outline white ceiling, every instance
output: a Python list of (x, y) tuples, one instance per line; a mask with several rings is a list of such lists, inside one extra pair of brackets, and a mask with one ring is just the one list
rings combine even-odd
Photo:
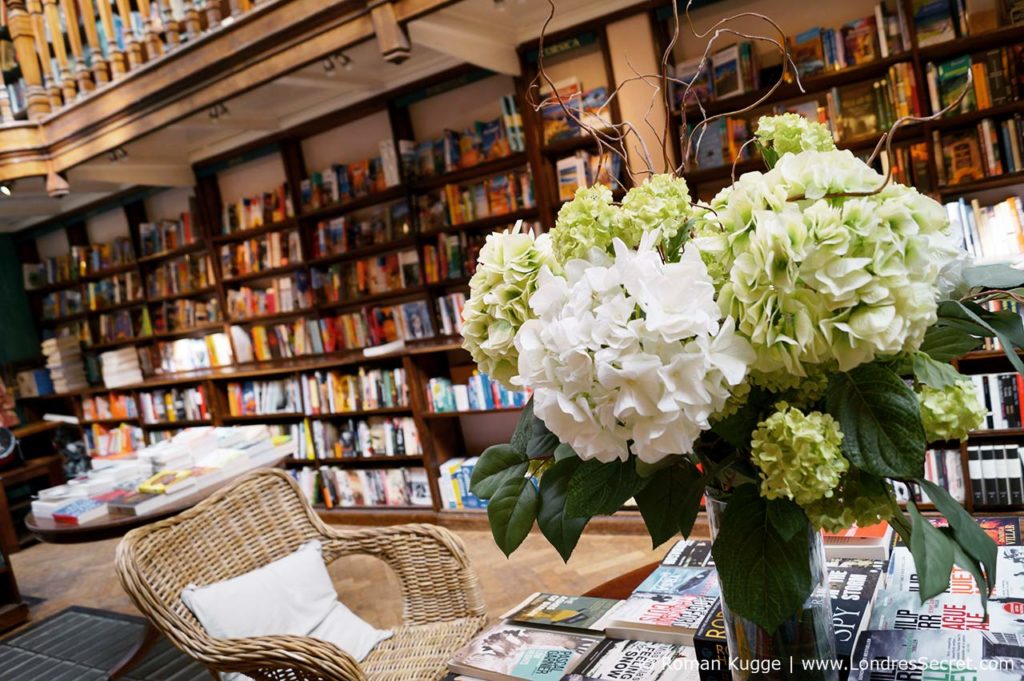
[[(373, 96), (467, 62), (504, 73), (514, 73), (518, 68), (515, 46), (538, 37), (549, 10), (548, 0), (466, 0), (411, 23), (408, 28), (413, 47), (410, 59), (398, 66), (382, 60), (374, 39), (342, 50), (351, 61), (348, 69), (337, 65), (329, 71), (323, 59), (225, 102), (226, 112), (214, 118), (206, 109), (123, 146), (128, 156), (115, 161), (104, 155), (72, 169), (66, 174), (72, 193), (63, 199), (48, 198), (42, 177), (17, 181), (11, 198), (0, 196), (0, 232), (14, 232), (133, 186), (193, 186), (192, 164), (325, 114), (343, 109)], [(557, 13), (548, 30), (553, 32), (634, 4), (636, 0), (558, 0)]]

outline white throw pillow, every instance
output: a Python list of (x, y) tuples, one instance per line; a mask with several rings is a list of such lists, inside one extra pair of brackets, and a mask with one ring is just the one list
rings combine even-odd
[[(295, 552), (258, 569), (230, 579), (204, 586), (187, 585), (180, 597), (210, 635), (219, 638), (239, 638), (274, 635), (291, 635), (308, 636), (332, 643), (361, 662), (373, 649), (377, 643), (390, 637), (393, 632), (376, 629), (353, 613), (339, 601), (322, 557), (322, 545), (317, 539), (303, 545)], [(243, 679), (247, 677), (223, 674), (224, 679)]]

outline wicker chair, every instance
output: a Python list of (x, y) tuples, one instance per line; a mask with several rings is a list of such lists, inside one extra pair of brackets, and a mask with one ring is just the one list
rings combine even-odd
[[(281, 470), (260, 470), (249, 475), (178, 516), (130, 531), (117, 548), (116, 568), (124, 589), (155, 627), (184, 652), (214, 671), (240, 672), (258, 680), (435, 681), (444, 676), (448, 655), (475, 635), (485, 623), (485, 611), (476, 577), (460, 539), (445, 529), (427, 524), (340, 531), (327, 526), (311, 508), (295, 482)], [(240, 575), (289, 554), (311, 539), (321, 539), (326, 563), (350, 554), (369, 554), (386, 562), (400, 579), (404, 622), (360, 664), (335, 645), (308, 637), (286, 636), (222, 639), (208, 635), (179, 597), (187, 583), (204, 585)]]

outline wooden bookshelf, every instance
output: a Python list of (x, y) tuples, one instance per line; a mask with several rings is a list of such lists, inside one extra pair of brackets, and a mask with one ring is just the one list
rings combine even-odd
[[(284, 425), (298, 421), (330, 421), (390, 416), (412, 416), (418, 429), (424, 454), (416, 457), (375, 457), (290, 461), (289, 467), (326, 465), (368, 467), (423, 466), (427, 471), (435, 506), (400, 508), (385, 507), (322, 510), (324, 517), (337, 522), (373, 523), (449, 519), (453, 522), (483, 523), (480, 511), (442, 509), (437, 484), (440, 466), (451, 459), (479, 454), (486, 439), (478, 436), (496, 420), (513, 421), (518, 410), (503, 409), (434, 413), (427, 408), (425, 389), (430, 378), (462, 372), (471, 362), (458, 337), (442, 337), (437, 296), (467, 288), (468, 277), (419, 284), (377, 294), (313, 304), (310, 308), (241, 319), (227, 319), (226, 289), (302, 272), (311, 278), (312, 269), (415, 249), (424, 275), (425, 246), (436, 245), (438, 236), (465, 233), (475, 236), (510, 226), (522, 218), (552, 228), (559, 206), (556, 164), (560, 158), (598, 148), (592, 138), (576, 137), (544, 144), (541, 116), (525, 102), (537, 70), (535, 41), (518, 47), (522, 76), (508, 79), (508, 92), (515, 94), (523, 122), (526, 149), (468, 167), (425, 177), (412, 177), (400, 166), (398, 184), (358, 197), (313, 208), (302, 207), (301, 183), (326, 163), (357, 163), (368, 155), (349, 151), (349, 144), (308, 144), (309, 139), (374, 116), (386, 121), (385, 141), (433, 139), (414, 113), (417, 105), (466, 87), (466, 92), (497, 76), (469, 66), (461, 66), (254, 142), (196, 164), (196, 211), (193, 216), (194, 243), (138, 258), (134, 262), (30, 291), (36, 303), (46, 294), (75, 288), (84, 295), (86, 283), (121, 273), (137, 272), (143, 283), (143, 300), (105, 308), (103, 312), (144, 305), (151, 316), (162, 305), (184, 299), (216, 299), (225, 320), (90, 347), (90, 351), (161, 342), (228, 331), (231, 326), (275, 325), (301, 318), (316, 321), (364, 307), (426, 299), (436, 338), (408, 342), (403, 350), (372, 358), (355, 349), (148, 377), (143, 384), (116, 389), (135, 396), (155, 389), (202, 385), (210, 403), (211, 419), (148, 424), (139, 419), (104, 419), (96, 425), (137, 424), (145, 433), (202, 424), (261, 423)], [(387, 365), (404, 367), (409, 378), (410, 406), (312, 415), (296, 412), (258, 416), (230, 416), (225, 399), (228, 382), (297, 377), (311, 372)], [(832, 88), (882, 78), (892, 65), (906, 63), (920, 76), (927, 63), (1024, 41), (1024, 26), (1014, 26), (921, 49), (914, 38), (910, 49), (864, 64), (802, 79), (802, 87), (789, 82), (768, 95), (768, 88), (705, 103), (708, 116), (748, 106), (766, 95), (765, 106), (826, 93)], [(471, 183), (524, 168), (532, 174), (534, 205), (502, 215), (492, 215), (439, 229), (423, 229), (417, 220), (418, 199), (449, 184)], [(220, 177), (263, 154), (279, 159), (296, 216), (252, 229), (223, 234)], [(668, 3), (653, 1), (553, 33), (545, 42), (553, 58), (571, 66), (577, 58), (613, 88), (617, 78), (608, 24), (628, 16), (645, 13), (657, 35), (650, 47), (658, 59), (667, 42), (661, 12)], [(405, 201), (409, 209), (411, 232), (391, 235), (391, 240), (312, 258), (318, 223)], [(982, 119), (1024, 113), (1024, 104), (1017, 102), (900, 128), (896, 144), (927, 143), (934, 194), (943, 200), (1024, 183), (1024, 172), (955, 185), (938, 186), (930, 133), (973, 126)], [(303, 258), (287, 265), (231, 277), (222, 272), (219, 248), (276, 232), (299, 232)], [(215, 281), (197, 290), (148, 298), (147, 275), (165, 263), (185, 255), (210, 257)], [(683, 173), (694, 195), (727, 182), (734, 169), (728, 165)], [(966, 355), (958, 364), (967, 373), (987, 372), (1010, 366), (1000, 352), (982, 351)], [(143, 200), (134, 198), (124, 204), (136, 255), (140, 255), (139, 223), (168, 216), (147, 215)], [(32, 398), (47, 406), (66, 398), (80, 415), (80, 397), (109, 392), (106, 388), (90, 388), (67, 395)], [(82, 217), (62, 221), (71, 246), (90, 245)], [(972, 440), (1024, 441), (1024, 429), (972, 433)], [(98, 310), (40, 322), (46, 328), (77, 320), (95, 325)], [(840, 143), (856, 153), (872, 149), (878, 141), (878, 134)], [(447, 107), (443, 127), (461, 128), (460, 107)], [(666, 111), (674, 137), (677, 141), (682, 111)], [(759, 160), (737, 163), (736, 175), (764, 167)], [(792, 36), (807, 28), (794, 20), (784, 27)], [(622, 121), (617, 101), (608, 112), (613, 122)], [(504, 432), (487, 432), (491, 444), (504, 438)], [(250, 195), (270, 186), (253, 180)], [(966, 474), (967, 445), (960, 445)], [(967, 507), (973, 510), (967, 474)], [(927, 109), (927, 90), (917, 92)], [(691, 123), (697, 110), (689, 108), (686, 113)], [(627, 522), (643, 524), (635, 513)], [(500, 114), (495, 100), (493, 118)], [(585, 90), (598, 82), (584, 82)]]

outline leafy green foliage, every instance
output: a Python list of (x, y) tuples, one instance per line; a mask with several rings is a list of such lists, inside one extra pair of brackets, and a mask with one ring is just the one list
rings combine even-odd
[(1009, 266), (1005, 264), (989, 264), (987, 265), (977, 265), (964, 268), (962, 272), (964, 283), (971, 288), (997, 289), (1004, 290), (1018, 288), (1024, 286), (1024, 271)]
[(596, 515), (609, 515), (617, 512), (626, 501), (642, 489), (647, 480), (637, 474), (632, 461), (616, 460), (606, 464), (592, 458), (583, 462), (574, 473), (569, 483), (566, 507), (566, 512), (573, 517), (592, 517)]
[(491, 499), (501, 486), (509, 480), (523, 478), (527, 471), (529, 464), (525, 453), (516, 451), (511, 445), (502, 444), (489, 447), (482, 453), (473, 470), (470, 483), (470, 491), (481, 499)]
[(965, 378), (949, 364), (944, 362), (938, 362), (922, 352), (915, 352), (912, 357), (912, 364), (914, 375), (917, 381), (933, 388), (941, 389), (954, 385)]
[(967, 556), (976, 561), (984, 568), (987, 584), (978, 583), (980, 590), (991, 591), (996, 582), (996, 575), (998, 552), (996, 544), (978, 525), (972, 516), (943, 488), (921, 477), (916, 481), (938, 510), (947, 520), (953, 537)]
[(953, 543), (954, 549), (953, 560), (954, 564), (965, 570), (969, 571), (974, 579), (979, 591), (983, 608), (986, 614), (989, 595), (989, 591), (985, 577), (981, 567), (980, 563), (967, 554), (960, 545), (955, 542), (951, 527), (939, 528)]
[(506, 556), (510, 556), (526, 537), (532, 528), (538, 512), (538, 491), (532, 479), (520, 477), (510, 479), (500, 486), (489, 502), (487, 508), (488, 518), (494, 540)]
[(567, 563), (589, 519), (569, 516), (566, 512), (566, 500), (570, 479), (582, 462), (577, 457), (569, 457), (558, 460), (543, 472), (540, 484), (540, 507), (537, 517), (538, 525), (542, 533), (563, 559)]
[(692, 462), (683, 459), (653, 476), (640, 492), (635, 495), (636, 502), (652, 540), (652, 546), (656, 547), (679, 533), (688, 538), (698, 514), (705, 486), (705, 481), (701, 473)]
[(691, 219), (687, 221), (685, 226), (670, 237), (664, 247), (665, 261), (671, 263), (678, 262), (681, 258), (683, 248), (689, 239), (695, 221)]
[(733, 414), (712, 424), (712, 431), (735, 448), (745, 450), (749, 449), (751, 444), (751, 434), (756, 428), (765, 410), (777, 397), (762, 388), (754, 387), (749, 394), (746, 402)]
[(920, 594), (922, 602), (930, 599), (947, 590), (953, 565), (955, 543), (947, 536), (922, 516), (913, 502), (908, 502), (908, 508), (912, 521), (912, 535), (910, 548), (917, 571), (920, 587)]
[(878, 364), (867, 364), (831, 377), (826, 397), (827, 410), (840, 424), (843, 434), (842, 449), (847, 458), (859, 468), (879, 477), (916, 478), (922, 474), (926, 442), (917, 398), (911, 389), (892, 371)]
[(563, 443), (556, 447), (553, 453), (554, 459), (558, 461), (569, 458), (577, 458), (577, 454), (570, 445)]
[(714, 558), (719, 574), (723, 597), (732, 611), (750, 620), (770, 632), (774, 632), (785, 622), (796, 614), (811, 592), (813, 581), (808, 559), (810, 531), (797, 531), (788, 540), (781, 535), (769, 518), (767, 501), (761, 497), (755, 485), (742, 485), (732, 493), (723, 515), (720, 530), (712, 548)]
[(949, 362), (962, 356), (967, 353), (976, 349), (982, 344), (980, 339), (960, 329), (951, 327), (934, 326), (929, 328), (919, 350), (939, 362)]
[(801, 531), (806, 531), (808, 520), (805, 513), (798, 505), (791, 501), (783, 499), (767, 500), (767, 517), (772, 526), (781, 537), (788, 541), (792, 539)]
[(946, 328), (953, 328), (977, 336), (998, 338), (1006, 355), (1017, 372), (1024, 373), (1024, 363), (1016, 353), (1016, 349), (1024, 345), (1024, 328), (1021, 323), (1021, 318), (1015, 313), (991, 313), (975, 303), (956, 301), (942, 301), (938, 307), (938, 326)]
[(533, 402), (532, 396), (520, 413), (518, 421), (509, 444), (515, 452), (519, 453), (526, 454), (531, 437), (534, 423)]

